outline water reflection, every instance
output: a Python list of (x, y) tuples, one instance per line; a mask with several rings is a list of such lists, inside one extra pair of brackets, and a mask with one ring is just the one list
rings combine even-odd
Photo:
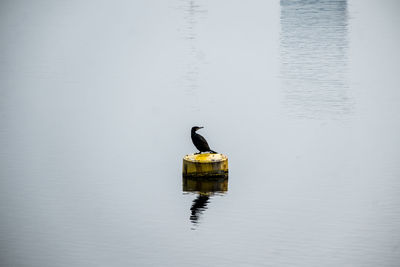
[(199, 35), (198, 26), (199, 22), (206, 17), (208, 11), (203, 5), (193, 0), (182, 0), (179, 9), (183, 11), (184, 25), (186, 25), (182, 29), (183, 38), (185, 39), (187, 48), (185, 57), (187, 60), (184, 65), (184, 70), (182, 76), (183, 87), (185, 91), (190, 97), (191, 100), (187, 103), (188, 108), (198, 111), (199, 109), (197, 91), (200, 78), (200, 71), (205, 59), (205, 53), (200, 48), (198, 44)]
[(200, 216), (206, 210), (212, 196), (225, 194), (228, 190), (228, 176), (225, 177), (203, 177), (199, 178), (193, 177), (183, 177), (182, 182), (183, 192), (197, 194), (197, 197), (193, 201), (192, 205), (190, 209), (190, 220), (193, 225), (193, 231), (199, 222)]
[(199, 217), (203, 212), (203, 211), (207, 209), (207, 205), (209, 202), (209, 198), (211, 197), (207, 194), (200, 193), (196, 199), (192, 201), (194, 202), (193, 203), (190, 209), (191, 210), (191, 214), (190, 219), (193, 224), (197, 224), (198, 222)]
[(348, 22), (347, 5), (347, 0), (306, 0), (302, 1), (280, 0), (281, 14), (280, 20), (281, 24), (281, 76), (285, 97), (285, 103), (288, 110), (292, 115), (303, 117), (319, 118), (343, 116), (351, 111), (352, 102), (348, 92), (347, 77)]
[(207, 10), (201, 5), (196, 1), (192, 0), (189, 1), (185, 0), (183, 4), (181, 9), (183, 9), (184, 13), (184, 17), (186, 22), (185, 37), (185, 39), (190, 40), (196, 40), (197, 36), (196, 27), (199, 20), (199, 19), (204, 18), (205, 14), (207, 14)]

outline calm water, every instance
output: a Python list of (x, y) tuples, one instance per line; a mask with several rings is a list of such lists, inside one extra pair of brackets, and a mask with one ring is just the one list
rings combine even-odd
[[(395, 1), (231, 1), (189, 0), (155, 1), (2, 1), (0, 11), (0, 187), (0, 266), (74, 266), (226, 266), (399, 266), (400, 258), (400, 59), (399, 4)], [(182, 156), (195, 151), (190, 139), (190, 128), (194, 125), (205, 126), (200, 132), (206, 137), (212, 149), (227, 154), (230, 166), (229, 181), (206, 194), (198, 194), (181, 184)]]

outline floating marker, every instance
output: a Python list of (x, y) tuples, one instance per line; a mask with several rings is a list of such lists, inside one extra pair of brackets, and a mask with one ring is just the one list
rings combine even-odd
[(215, 177), (228, 177), (228, 159), (225, 155), (221, 154), (203, 153), (205, 154), (196, 154), (186, 155), (183, 159), (183, 177), (202, 177), (206, 178)]

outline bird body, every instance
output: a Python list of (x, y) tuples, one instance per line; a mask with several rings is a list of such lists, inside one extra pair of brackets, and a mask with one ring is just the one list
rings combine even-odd
[(196, 148), (201, 152), (198, 153), (205, 152), (218, 153), (212, 150), (211, 150), (207, 142), (204, 137), (199, 134), (196, 133), (196, 131), (204, 127), (193, 126), (191, 130), (191, 137), (192, 141)]

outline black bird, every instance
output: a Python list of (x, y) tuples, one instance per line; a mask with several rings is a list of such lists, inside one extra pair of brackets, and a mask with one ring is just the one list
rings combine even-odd
[(212, 150), (211, 150), (207, 142), (204, 137), (196, 133), (196, 131), (203, 128), (203, 127), (194, 126), (191, 130), (191, 138), (194, 145), (200, 152), (195, 154), (198, 154), (202, 152), (205, 152), (218, 153)]

